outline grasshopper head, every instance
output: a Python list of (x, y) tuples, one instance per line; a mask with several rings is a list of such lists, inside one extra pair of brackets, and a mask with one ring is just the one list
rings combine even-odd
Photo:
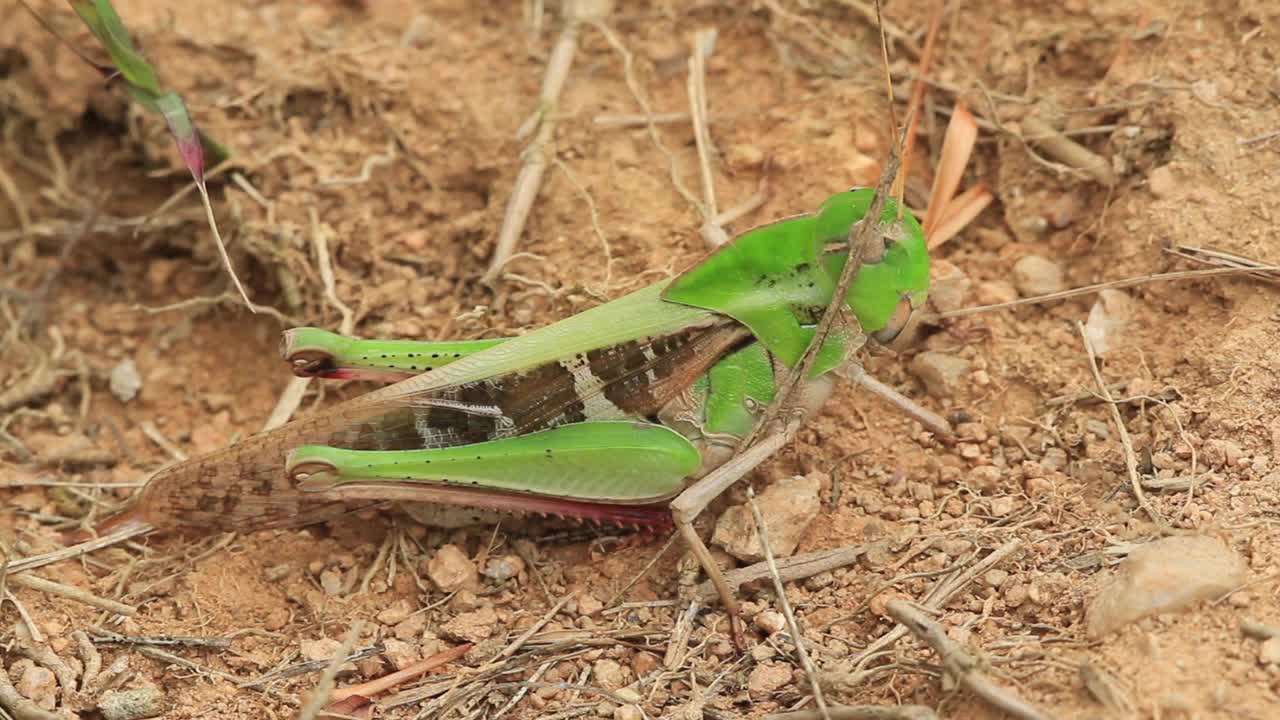
[[(890, 343), (908, 326), (914, 312), (923, 306), (927, 297), (929, 277), (929, 261), (927, 243), (920, 225), (908, 209), (903, 208), (900, 219), (898, 203), (890, 198), (885, 204), (881, 220), (882, 230), (869, 247), (863, 248), (861, 265), (847, 293), (847, 303), (866, 333), (879, 342)], [(826, 267), (833, 278), (838, 276), (848, 258), (847, 238), (855, 224), (863, 219), (876, 191), (871, 188), (857, 188), (830, 197), (817, 212), (816, 233), (827, 249), (824, 254)]]

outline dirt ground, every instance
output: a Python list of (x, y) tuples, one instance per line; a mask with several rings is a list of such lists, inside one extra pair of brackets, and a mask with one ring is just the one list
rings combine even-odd
[[(767, 175), (768, 201), (729, 230), (813, 209), (832, 192), (874, 182), (890, 141), (878, 33), (860, 0), (618, 4), (603, 26), (586, 24), (555, 117), (547, 176), (514, 257), (494, 285), (481, 283), (527, 141), (516, 133), (536, 109), (543, 71), (562, 24), (557, 3), (286, 2), (117, 3), (139, 43), (207, 132), (233, 150), (234, 165), (211, 180), (218, 220), (251, 295), (284, 316), (249, 315), (230, 294), (196, 198), (189, 185), (160, 121), (132, 107), (18, 8), (0, 28), (0, 431), (0, 539), (13, 557), (46, 553), (89, 511), (102, 516), (172, 456), (152, 436), (189, 455), (214, 450), (260, 429), (291, 375), (276, 354), (280, 330), (293, 324), (339, 328), (339, 304), (325, 294), (314, 238), (327, 237), (337, 290), (360, 336), (468, 338), (518, 334), (685, 269), (704, 253), (696, 145), (688, 122), (617, 126), (611, 116), (686, 110), (690, 37), (704, 27), (718, 32), (706, 79), (719, 207), (744, 202)], [(1097, 389), (1078, 330), (1097, 296), (942, 320), (904, 353), (868, 352), (868, 369), (926, 406), (962, 421), (961, 443), (947, 446), (847, 382), (796, 442), (752, 476), (758, 490), (790, 474), (822, 477), (824, 509), (802, 538), (800, 552), (864, 544), (856, 564), (787, 586), (831, 704), (927, 704), (945, 718), (1003, 717), (985, 701), (940, 679), (938, 656), (910, 635), (857, 668), (865, 649), (894, 628), (883, 607), (889, 597), (921, 599), (944, 574), (1016, 539), (1021, 549), (958, 591), (934, 617), (1000, 682), (1053, 718), (1280, 718), (1280, 659), (1240, 629), (1247, 620), (1279, 628), (1280, 318), (1274, 286), (1237, 276), (1128, 287), (1132, 317), (1110, 336), (1100, 372), (1116, 394), (1141, 474), (1193, 482), (1146, 490), (1147, 513), (1132, 494), (1122, 440)], [(664, 541), (615, 546), (491, 526), (455, 531), (423, 528), (391, 509), (301, 529), (148, 538), (42, 568), (35, 574), (138, 608), (128, 619), (10, 581), (8, 587), (56, 655), (80, 667), (75, 631), (222, 639), (221, 645), (163, 645), (168, 660), (137, 644), (98, 644), (104, 668), (126, 657), (121, 688), (159, 687), (171, 718), (292, 718), (324, 667), (240, 687), (274, 670), (331, 654), (357, 620), (365, 623), (355, 646), (384, 648), (340, 671), (340, 688), (472, 639), (479, 645), (460, 662), (403, 688), (375, 717), (636, 717), (709, 718), (755, 717), (814, 704), (790, 638), (753, 623), (746, 654), (732, 649), (718, 605), (697, 615), (683, 656), (665, 657), (673, 626), (689, 605), (680, 595), (680, 551), (669, 551), (629, 590)], [(1272, 222), (1280, 185), (1280, 6), (1271, 1), (1002, 0), (947, 5), (907, 200), (923, 206), (950, 107), (962, 99), (985, 124), (964, 185), (985, 182), (996, 202), (935, 254), (937, 269), (969, 278), (951, 302), (975, 306), (1012, 298), (1015, 262), (1038, 254), (1061, 268), (1070, 287), (1194, 267), (1164, 251), (1183, 243), (1280, 263)], [(1091, 639), (1083, 612), (1132, 546), (1189, 530), (1223, 539), (1248, 565), (1244, 589)], [(898, 119), (935, 2), (887, 2)], [(1120, 181), (1110, 188), (1024, 140), (1024, 124), (1041, 116), (1111, 163)], [(426, 576), (447, 543), (486, 570), (477, 589), (444, 594)], [(32, 641), (15, 603), (0, 603), (0, 657), (13, 676), (41, 674), (18, 650)], [(938, 351), (970, 363), (953, 388), (931, 393), (908, 368), (920, 350)], [(571, 598), (541, 631), (487, 677), (471, 675), (564, 597)], [(34, 4), (82, 48), (93, 45), (64, 3)], [(112, 369), (133, 360), (142, 390), (126, 403), (111, 390)], [(313, 383), (300, 414), (367, 387)], [(751, 615), (777, 606), (771, 590), (743, 591)]]

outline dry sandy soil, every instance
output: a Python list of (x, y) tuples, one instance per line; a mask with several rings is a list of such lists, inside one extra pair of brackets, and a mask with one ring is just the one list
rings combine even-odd
[[(546, 181), (514, 258), (493, 286), (481, 283), (525, 145), (516, 132), (536, 108), (542, 73), (562, 23), (555, 3), (411, 2), (128, 2), (117, 4), (140, 43), (207, 132), (233, 150), (234, 166), (211, 181), (218, 220), (251, 295), (285, 316), (250, 315), (231, 297), (194, 193), (166, 203), (189, 184), (160, 122), (126, 102), (17, 8), (0, 29), (0, 400), (0, 539), (12, 557), (48, 552), (87, 513), (105, 514), (171, 456), (143, 428), (189, 455), (216, 449), (260, 429), (290, 376), (276, 354), (279, 331), (292, 324), (338, 328), (342, 317), (323, 289), (313, 238), (327, 236), (337, 289), (361, 336), (484, 337), (521, 332), (580, 311), (689, 266), (703, 253), (696, 149), (688, 123), (616, 127), (601, 116), (685, 111), (689, 39), (701, 27), (719, 31), (707, 72), (715, 187), (722, 208), (747, 200), (767, 174), (768, 202), (729, 230), (815, 208), (830, 192), (873, 181), (890, 143), (877, 33), (859, 0), (620, 4), (603, 28), (587, 24), (558, 107)], [(822, 478), (824, 509), (802, 538), (800, 552), (860, 544), (868, 549), (852, 566), (786, 587), (832, 704), (924, 704), (951, 718), (1002, 717), (985, 701), (940, 679), (938, 656), (910, 634), (855, 672), (866, 648), (895, 627), (883, 608), (888, 597), (921, 599), (938, 580), (1016, 539), (1020, 549), (953, 595), (935, 616), (991, 676), (1052, 718), (1277, 718), (1280, 656), (1240, 630), (1246, 620), (1280, 628), (1277, 468), (1280, 446), (1277, 290), (1263, 280), (1238, 276), (1133, 286), (1129, 322), (1111, 333), (1100, 371), (1115, 393), (1147, 491), (1145, 512), (1131, 491), (1122, 440), (1097, 389), (1078, 332), (1097, 296), (944, 320), (904, 354), (870, 352), (868, 368), (923, 404), (966, 422), (960, 444), (944, 446), (883, 404), (847, 385), (793, 445), (751, 477), (758, 490), (791, 474)], [(357, 620), (365, 623), (355, 646), (385, 648), (338, 674), (347, 686), (474, 637), (480, 646), (378, 717), (610, 717), (634, 689), (645, 717), (754, 717), (813, 704), (791, 640), (753, 624), (747, 653), (733, 651), (717, 606), (695, 617), (686, 654), (663, 663), (672, 625), (683, 613), (679, 544), (628, 590), (663, 540), (613, 545), (502, 526), (452, 531), (422, 528), (390, 509), (300, 529), (148, 538), (42, 568), (36, 574), (137, 608), (127, 620), (12, 581), (7, 585), (54, 653), (79, 668), (75, 630), (223, 639), (221, 645), (161, 647), (187, 664), (143, 653), (145, 645), (98, 644), (104, 667), (126, 657), (122, 688), (159, 687), (171, 718), (293, 718), (320, 671), (237, 685), (334, 649)], [(1070, 287), (1192, 267), (1164, 251), (1173, 243), (1215, 248), (1267, 262), (1280, 262), (1272, 221), (1280, 183), (1280, 6), (1271, 1), (1003, 0), (948, 5), (907, 199), (922, 206), (950, 107), (961, 99), (986, 123), (964, 184), (986, 183), (996, 202), (934, 256), (971, 282), (950, 301), (969, 306), (1009, 299), (1017, 260), (1037, 254), (1060, 266)], [(1246, 566), (1245, 588), (1093, 638), (1085, 634), (1085, 609), (1132, 547), (1188, 531), (1223, 539)], [(1025, 142), (1023, 124), (1040, 115), (1112, 164), (1120, 180), (1111, 189)], [(905, 97), (934, 2), (888, 2), (894, 82)], [(478, 564), (521, 572), (444, 594), (428, 578), (431, 560), (450, 543)], [(0, 604), (0, 658), (24, 686), (42, 677), (18, 649), (33, 644), (15, 603)], [(925, 348), (968, 360), (969, 368), (947, 392), (930, 392), (908, 369)], [(492, 677), (469, 675), (566, 595), (572, 599)], [(134, 360), (142, 392), (124, 404), (108, 388), (113, 367)], [(80, 47), (93, 45), (63, 3), (35, 4)], [(301, 414), (366, 388), (312, 384)], [(767, 587), (743, 591), (752, 614), (777, 605)], [(91, 709), (99, 695), (89, 691), (66, 706)], [(1152, 480), (1194, 477), (1163, 491)]]

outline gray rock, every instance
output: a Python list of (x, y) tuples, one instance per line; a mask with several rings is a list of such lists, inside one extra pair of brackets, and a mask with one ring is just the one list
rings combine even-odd
[(1062, 269), (1057, 263), (1037, 255), (1028, 255), (1017, 261), (1014, 266), (1014, 285), (1024, 297), (1036, 296), (1062, 291), (1065, 287), (1065, 281)]
[[(822, 481), (816, 476), (788, 478), (775, 483), (756, 499), (769, 536), (771, 547), (775, 557), (787, 557), (794, 553), (808, 526), (820, 511), (819, 491)], [(729, 508), (718, 520), (712, 541), (741, 561), (756, 562), (765, 559), (750, 506), (744, 504)]]
[(162, 691), (156, 686), (149, 685), (140, 688), (118, 691), (108, 691), (103, 694), (99, 702), (99, 709), (104, 720), (140, 720), (159, 716), (166, 712), (167, 708)]
[(1174, 536), (1155, 541), (1132, 551), (1120, 566), (1117, 575), (1089, 604), (1086, 611), (1087, 632), (1090, 638), (1099, 638), (1141, 618), (1156, 614), (1180, 611), (1198, 602), (1221, 595), (1241, 585), (1247, 576), (1246, 563), (1220, 539), (1204, 536)]
[(925, 386), (930, 395), (937, 397), (950, 397), (955, 395), (969, 372), (971, 364), (968, 360), (936, 351), (927, 351), (916, 356), (909, 365), (909, 369)]

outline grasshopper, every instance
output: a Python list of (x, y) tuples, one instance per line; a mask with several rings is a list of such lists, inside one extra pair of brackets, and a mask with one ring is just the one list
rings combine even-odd
[[(106, 522), (99, 530), (188, 528), (237, 531), (305, 524), (351, 510), (353, 504), (398, 501), (554, 515), (649, 528), (678, 524), (714, 578), (719, 577), (691, 524), (707, 501), (680, 495), (692, 481), (712, 484), (711, 498), (789, 440), (785, 436), (738, 451), (810, 344), (848, 258), (850, 231), (869, 212), (876, 190), (866, 188), (835, 194), (813, 213), (791, 217), (746, 231), (679, 275), (522, 336), (487, 340), (423, 342), (348, 338), (310, 327), (288, 330), (281, 351), (297, 376), (382, 380), (395, 383), (224, 449), (164, 468), (150, 479), (129, 509)], [(886, 200), (875, 247), (863, 247), (844, 302), (854, 319), (824, 337), (805, 376), (782, 410), (795, 424), (814, 414), (831, 395), (836, 371), (844, 370), (932, 427), (946, 431), (946, 422), (865, 375), (854, 356), (868, 337), (884, 343), (896, 336), (926, 299), (930, 265), (925, 237), (914, 216)], [(736, 606), (721, 588), (731, 614)]]

